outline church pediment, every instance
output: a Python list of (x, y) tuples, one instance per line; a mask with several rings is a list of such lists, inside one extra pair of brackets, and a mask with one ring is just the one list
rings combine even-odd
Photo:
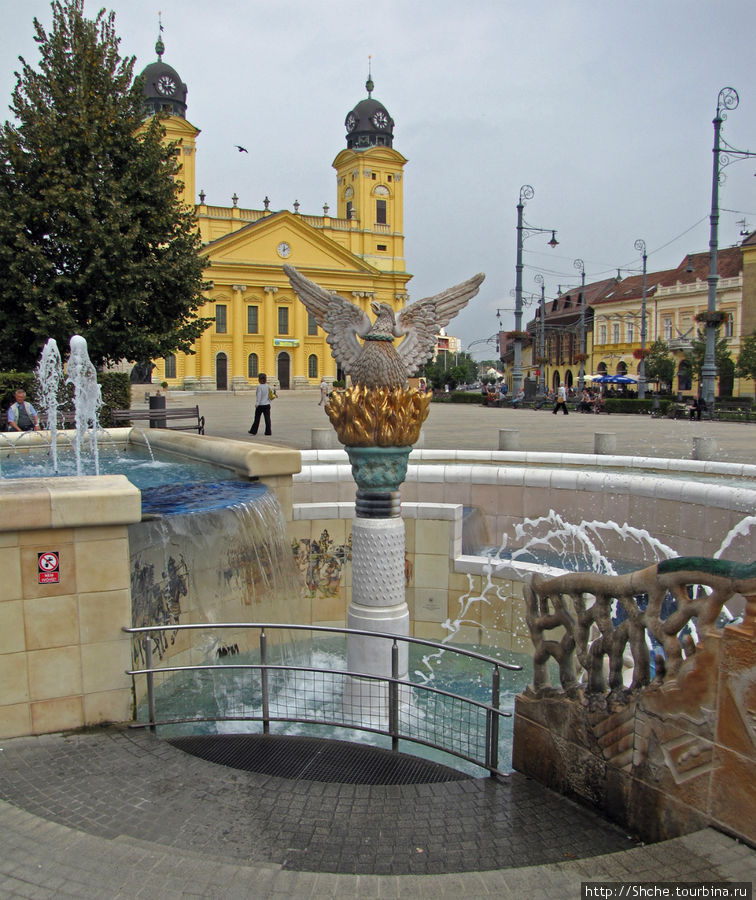
[(246, 225), (205, 245), (201, 253), (209, 258), (212, 266), (282, 266), (286, 263), (310, 270), (322, 269), (370, 274), (380, 274), (377, 269), (332, 239), (321, 230), (308, 224), (304, 219), (285, 210)]

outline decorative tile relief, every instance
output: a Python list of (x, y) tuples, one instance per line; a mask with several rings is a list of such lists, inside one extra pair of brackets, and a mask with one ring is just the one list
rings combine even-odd
[(345, 564), (352, 560), (352, 542), (351, 534), (345, 543), (337, 544), (330, 535), (327, 529), (323, 529), (320, 537), (316, 539), (305, 538), (292, 540), (292, 552), (296, 563), (303, 577), (305, 586), (305, 596), (311, 599), (317, 597), (333, 597), (338, 593), (342, 572)]

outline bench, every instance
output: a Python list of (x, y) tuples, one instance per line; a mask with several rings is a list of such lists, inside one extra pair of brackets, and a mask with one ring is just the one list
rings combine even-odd
[[(163, 409), (143, 409), (111, 410), (110, 414), (114, 425), (148, 421), (151, 428), (166, 428), (172, 430), (185, 430), (192, 431), (196, 430), (198, 434), (205, 434), (205, 417), (200, 415), (198, 406), (192, 407), (167, 407)], [(178, 424), (179, 420), (184, 420), (183, 424)]]
[[(64, 429), (68, 427), (75, 427), (75, 413), (68, 411), (57, 410), (57, 430)], [(7, 431), (7, 410), (0, 412), (0, 431)], [(44, 411), (38, 412), (41, 430), (49, 430)]]

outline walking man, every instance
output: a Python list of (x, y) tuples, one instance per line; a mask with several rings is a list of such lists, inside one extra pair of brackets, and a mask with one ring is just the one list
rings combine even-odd
[(567, 415), (568, 413), (566, 398), (566, 390), (564, 386), (560, 384), (558, 388), (557, 399), (553, 412), (556, 416), (557, 410), (561, 407), (564, 414)]
[(271, 402), (271, 394), (265, 373), (260, 373), (258, 376), (259, 383), (256, 390), (256, 404), (253, 424), (249, 430), (249, 434), (256, 435), (259, 427), (261, 417), (264, 417), (265, 423), (265, 435), (269, 436), (272, 434), (270, 410)]

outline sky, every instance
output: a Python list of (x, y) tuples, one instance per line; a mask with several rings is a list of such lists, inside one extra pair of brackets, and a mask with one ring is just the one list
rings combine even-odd
[[(113, 0), (105, 4), (85, 0), (85, 14), (94, 18), (101, 5), (115, 11), (122, 56), (136, 56), (136, 73), (153, 60), (161, 10), (165, 58), (188, 86), (187, 119), (198, 128), (197, 184), (212, 205), (229, 205), (235, 192), (243, 208), (260, 208), (267, 194), (273, 209), (291, 209), (298, 199), (301, 214), (321, 214), (324, 202), (336, 207), (335, 156), (346, 146), (344, 118), (363, 97), (370, 55), (376, 96), (395, 119), (394, 148), (408, 158), (404, 176), (405, 252), (411, 302), (432, 295), (481, 271), (487, 276), (478, 296), (448, 327), (478, 359), (495, 357), (495, 331), (513, 327), (518, 197), (523, 184), (535, 190), (523, 213), (527, 225), (557, 230), (558, 247), (548, 247), (549, 234), (533, 234), (524, 241), (523, 291), (527, 299), (541, 291), (533, 276), (543, 273), (547, 298), (581, 279), (573, 261), (583, 259), (587, 282), (640, 270), (639, 238), (646, 241), (649, 271), (675, 267), (687, 253), (708, 250), (714, 118), (719, 90), (729, 85), (739, 92), (739, 106), (729, 112), (721, 134), (735, 149), (756, 151), (756, 86), (753, 63), (756, 5), (752, 0), (520, 0), (387, 0), (367, 4), (361, 0)], [(0, 119), (6, 119), (20, 54), (35, 67), (40, 57), (33, 39), (35, 16), (49, 29), (52, 19), (49, 0), (0, 0)], [(744, 226), (756, 230), (756, 158), (728, 166), (720, 192), (719, 246), (733, 246)], [(535, 306), (525, 306), (523, 322), (532, 317)]]

